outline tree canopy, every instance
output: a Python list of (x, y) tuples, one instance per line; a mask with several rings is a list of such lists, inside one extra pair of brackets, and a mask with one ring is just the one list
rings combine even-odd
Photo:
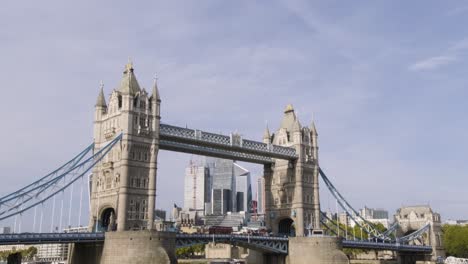
[(444, 233), (443, 241), (447, 256), (451, 256), (463, 258), (468, 258), (468, 226), (452, 225), (443, 225), (443, 235)]

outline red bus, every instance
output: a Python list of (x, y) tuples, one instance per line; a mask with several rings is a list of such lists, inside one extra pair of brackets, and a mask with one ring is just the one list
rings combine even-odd
[(216, 226), (211, 226), (209, 229), (209, 234), (231, 234), (233, 231), (232, 227)]

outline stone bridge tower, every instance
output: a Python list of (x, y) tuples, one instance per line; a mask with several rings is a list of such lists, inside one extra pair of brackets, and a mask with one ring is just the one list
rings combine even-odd
[(307, 235), (306, 230), (310, 228), (316, 230), (320, 229), (320, 207), (318, 185), (318, 157), (317, 132), (313, 122), (310, 127), (302, 127), (293, 109), (292, 105), (288, 105), (284, 111), (284, 115), (279, 128), (275, 133), (271, 134), (267, 126), (263, 139), (264, 143), (296, 148), (298, 159), (292, 163), (289, 161), (276, 159), (273, 165), (265, 165), (264, 171), (265, 185), (265, 212), (266, 224), (274, 233), (287, 234), (299, 236)]
[(428, 234), (422, 237), (422, 241), (413, 241), (412, 244), (419, 244), (423, 243), (426, 245), (431, 245), (433, 249), (431, 258), (434, 260), (439, 256), (445, 257), (445, 251), (443, 247), (442, 230), (441, 219), (440, 214), (433, 212), (429, 206), (409, 206), (398, 209), (394, 217), (396, 222), (398, 222), (399, 226), (397, 233), (397, 238), (411, 233), (418, 230), (423, 227), (428, 223), (431, 225)]
[(127, 230), (152, 229), (154, 217), (157, 160), (159, 141), (160, 107), (160, 99), (156, 81), (154, 85), (150, 96), (145, 89), (140, 87), (134, 73), (133, 64), (127, 63), (119, 87), (112, 91), (107, 105), (102, 86), (95, 105), (94, 134), (95, 152), (120, 133), (124, 134), (121, 142), (114, 147), (103, 160), (94, 167), (90, 181), (90, 198), (91, 202), (89, 228), (95, 230), (115, 230), (122, 231)]

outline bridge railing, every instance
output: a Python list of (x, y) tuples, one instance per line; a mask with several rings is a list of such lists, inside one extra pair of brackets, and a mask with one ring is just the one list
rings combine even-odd
[(207, 132), (165, 124), (160, 124), (160, 138), (164, 140), (176, 140), (195, 145), (200, 144), (232, 150), (236, 150), (240, 152), (247, 152), (258, 155), (262, 155), (273, 158), (288, 159), (296, 159), (297, 155), (294, 148), (279, 146), (251, 140), (243, 139), (239, 134), (232, 134), (229, 136)]

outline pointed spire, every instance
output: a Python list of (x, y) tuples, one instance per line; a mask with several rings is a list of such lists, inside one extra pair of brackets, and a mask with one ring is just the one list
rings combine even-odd
[(100, 85), (100, 92), (97, 99), (96, 104), (95, 106), (98, 107), (107, 107), (104, 94), (103, 90), (104, 86), (103, 82), (101, 80)]
[(129, 59), (129, 60), (125, 67), (119, 90), (122, 94), (128, 94), (133, 95), (140, 91), (140, 87), (136, 78), (134, 74), (134, 71), (133, 64), (130, 58)]
[(154, 83), (152, 91), (152, 97), (156, 99), (157, 101), (161, 101), (159, 91), (157, 84), (157, 77), (154, 78)]
[(271, 136), (268, 125), (268, 121), (266, 124), (266, 127), (264, 132), (263, 139), (270, 139)]
[(310, 128), (312, 135), (317, 136), (318, 134), (316, 128), (315, 123), (312, 119), (312, 122), (310, 126)]
[(293, 124), (292, 131), (295, 132), (300, 132), (301, 130), (301, 125), (298, 118), (297, 117)]

